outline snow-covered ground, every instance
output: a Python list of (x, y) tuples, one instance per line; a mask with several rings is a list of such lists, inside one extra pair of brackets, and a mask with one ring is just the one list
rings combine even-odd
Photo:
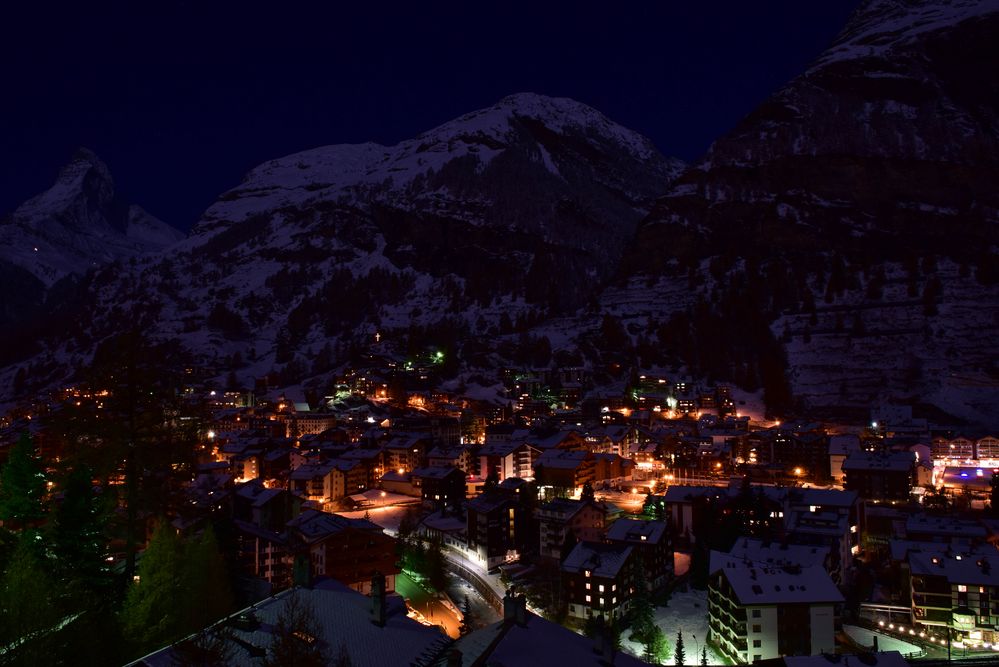
[(411, 512), (415, 508), (413, 503), (406, 505), (396, 505), (349, 512), (338, 512), (338, 514), (350, 518), (364, 518), (366, 513), (368, 513), (368, 519), (385, 530), (385, 531), (394, 536), (398, 534), (399, 525), (407, 512)]
[[(636, 485), (635, 487), (625, 486), (622, 491), (606, 490), (599, 490), (595, 492), (595, 499), (613, 504), (626, 512), (636, 513), (641, 511), (647, 495)], [(632, 488), (636, 489), (638, 493), (631, 493)]]
[(872, 630), (851, 625), (844, 625), (843, 630), (852, 640), (865, 647), (871, 647), (873, 644), (873, 638), (875, 634), (878, 638), (878, 647), (879, 651), (897, 651), (905, 655), (913, 653), (923, 654), (923, 650), (919, 646), (909, 643), (886, 634), (873, 632)]
[(447, 591), (456, 604), (461, 605), (466, 597), (469, 603), (471, 616), (470, 622), (473, 628), (483, 627), (501, 619), (501, 615), (467, 582), (457, 577), (450, 577)]
[[(706, 642), (708, 627), (708, 612), (707, 591), (691, 589), (686, 591), (678, 590), (671, 595), (667, 606), (656, 608), (656, 623), (665, 633), (669, 646), (670, 663), (671, 663), (678, 631), (682, 630), (687, 664), (700, 664), (701, 649), (707, 646), (708, 665), (723, 665), (731, 663)], [(643, 654), (643, 646), (628, 639), (626, 630), (622, 635), (622, 645), (623, 649), (639, 657)]]

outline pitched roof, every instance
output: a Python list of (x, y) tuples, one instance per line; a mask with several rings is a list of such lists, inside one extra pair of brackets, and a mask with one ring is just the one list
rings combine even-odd
[(821, 546), (792, 544), (777, 542), (768, 542), (755, 538), (738, 538), (732, 548), (728, 556), (749, 561), (758, 566), (779, 567), (786, 565), (797, 565), (803, 567), (810, 567), (816, 565), (822, 565), (829, 552), (829, 548)]
[[(452, 647), (462, 654), (462, 667), (489, 665), (512, 667), (550, 667), (554, 665), (572, 665), (576, 667), (596, 667), (604, 665), (601, 654), (594, 652), (594, 641), (527, 611), (525, 624), (521, 626), (516, 623), (500, 621), (473, 632), (458, 640)], [(614, 655), (613, 664), (617, 667), (647, 667), (647, 663), (618, 650)], [(444, 667), (447, 663), (443, 657), (435, 663), (436, 667)]]
[(585, 451), (576, 451), (553, 449), (549, 449), (541, 454), (534, 464), (535, 467), (539, 467), (561, 469), (575, 469), (582, 465), (586, 459), (593, 456), (589, 452)]
[(622, 544), (608, 544), (580, 542), (573, 549), (562, 564), (562, 569), (571, 572), (580, 572), (589, 571), (596, 577), (614, 578), (618, 576), (633, 551), (633, 547)]
[[(388, 595), (386, 599), (387, 615), (385, 625), (381, 627), (371, 622), (371, 598), (332, 580), (327, 580), (316, 585), (313, 589), (294, 588), (260, 602), (244, 611), (252, 612), (258, 622), (257, 628), (250, 630), (232, 626), (225, 628), (232, 636), (226, 641), (231, 651), (227, 664), (243, 667), (254, 667), (262, 663), (260, 659), (251, 653), (251, 648), (267, 651), (272, 643), (274, 629), (280, 614), (294, 595), (313, 607), (319, 632), (317, 639), (325, 644), (328, 653), (335, 654), (341, 645), (345, 646), (350, 658), (350, 663), (356, 667), (408, 667), (419, 657), (427, 664), (442, 652), (449, 642), (439, 629), (424, 625), (408, 617), (404, 601), (397, 595)], [(170, 667), (176, 663), (173, 648), (168, 646), (133, 663), (158, 667)]]
[(460, 470), (452, 466), (446, 467), (431, 467), (419, 468), (412, 471), (412, 476), (416, 478), (429, 479), (444, 479), (457, 472), (464, 478), (464, 473)]
[(663, 521), (658, 521), (621, 518), (614, 522), (607, 531), (606, 536), (608, 540), (625, 542), (657, 544), (667, 535), (667, 524)]
[(340, 532), (348, 528), (381, 533), (382, 529), (370, 521), (363, 519), (354, 519), (313, 509), (307, 509), (287, 523), (288, 528), (297, 532), (306, 542), (313, 543)]

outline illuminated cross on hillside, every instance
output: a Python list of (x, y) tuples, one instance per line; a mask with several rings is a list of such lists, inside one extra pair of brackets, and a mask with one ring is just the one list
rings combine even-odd
[(380, 332), (376, 332), (375, 337), (375, 339), (376, 343), (380, 342), (380, 338), (381, 338)]

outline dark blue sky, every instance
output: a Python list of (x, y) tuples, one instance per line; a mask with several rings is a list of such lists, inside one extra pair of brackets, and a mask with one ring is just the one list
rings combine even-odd
[(325, 144), (371, 140), (391, 144), (514, 92), (527, 91), (576, 98), (650, 137), (664, 153), (691, 160), (822, 51), (841, 28), (859, 0), (687, 2), (408, 2), (404, 3), (276, 2), (261, 4), (208, 0), (197, 2), (72, 3), (0, 11), (0, 69), (4, 93), (0, 106), (0, 213), (47, 187), (78, 144), (93, 148), (108, 164), (123, 195), (168, 222), (186, 230), (218, 194), (237, 183), (246, 171), (267, 159)]

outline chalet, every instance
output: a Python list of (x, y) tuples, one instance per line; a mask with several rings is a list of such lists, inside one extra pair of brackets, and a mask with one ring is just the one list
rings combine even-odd
[(466, 484), (465, 480), (466, 476), (462, 470), (454, 467), (427, 467), (414, 470), (411, 474), (410, 478), (414, 488), (419, 490), (421, 498), (425, 506), (430, 507), (436, 511), (459, 508), (465, 499)]
[(478, 471), (478, 461), (476, 456), (473, 460), (472, 449), (470, 446), (463, 445), (455, 447), (435, 447), (427, 454), (427, 464), (432, 467), (454, 467), (459, 469), (470, 475), (475, 475)]
[(907, 501), (913, 488), (915, 456), (912, 452), (855, 452), (845, 458), (842, 467), (845, 477), (845, 489), (857, 492), (864, 499), (880, 501)]
[(622, 543), (605, 544), (601, 543), (579, 542), (565, 558), (561, 566), (563, 589), (568, 600), (568, 612), (570, 617), (580, 619), (599, 616), (609, 620), (624, 617), (628, 610), (630, 601), (634, 591), (634, 580), (637, 561), (635, 547)]
[(338, 459), (321, 463), (317, 462), (303, 464), (291, 472), (289, 478), (291, 489), (322, 507), (326, 507), (348, 495), (364, 489), (367, 481), (367, 473), (358, 461)]
[(366, 479), (365, 484), (366, 488), (376, 488), (381, 477), (385, 470), (383, 463), (383, 453), (381, 449), (375, 448), (366, 448), (357, 447), (351, 448), (340, 454), (338, 458), (349, 461), (357, 461), (360, 468), (364, 470)]
[(564, 549), (571, 532), (573, 542), (588, 541), (594, 542), (602, 539), (606, 521), (607, 510), (604, 504), (589, 500), (576, 500), (560, 498), (537, 506), (535, 512), (539, 533), (539, 555), (544, 558), (560, 561), (565, 556)]
[(332, 578), (362, 593), (370, 593), (371, 577), (377, 572), (385, 576), (386, 591), (395, 591), (395, 575), (401, 571), (396, 567), (395, 539), (385, 534), (380, 527), (364, 519), (351, 519), (338, 515), (308, 509), (287, 523), (293, 549), (299, 554), (307, 555), (312, 578), (327, 577)]
[(543, 452), (534, 463), (534, 476), (541, 485), (567, 489), (577, 489), (588, 483), (592, 485), (604, 481), (623, 481), (632, 479), (632, 460), (622, 458), (616, 454), (594, 453), (587, 451), (560, 449), (550, 449)]
[(383, 445), (383, 462), (386, 470), (396, 470), (404, 472), (409, 472), (424, 465), (426, 453), (432, 448), (430, 439), (421, 435), (401, 433), (392, 435)]
[(628, 544), (636, 549), (640, 565), (644, 570), (650, 589), (659, 591), (672, 580), (674, 555), (668, 525), (663, 521), (656, 521), (622, 518), (611, 524), (606, 533), (606, 542)]
[(517, 542), (525, 538), (517, 533), (518, 502), (516, 498), (510, 494), (494, 488), (471, 500), (466, 504), (467, 516), (467, 539), (469, 549), (488, 570), (503, 563), (517, 558)]
[(329, 413), (307, 412), (295, 413), (291, 421), (290, 431), (289, 435), (296, 437), (308, 434), (318, 434), (333, 428), (336, 424), (336, 420), (335, 415)]
[(829, 440), (829, 461), (830, 475), (834, 482), (842, 484), (845, 478), (843, 471), (842, 466), (848, 456), (861, 451), (861, 445), (859, 437), (854, 434), (832, 435)]

